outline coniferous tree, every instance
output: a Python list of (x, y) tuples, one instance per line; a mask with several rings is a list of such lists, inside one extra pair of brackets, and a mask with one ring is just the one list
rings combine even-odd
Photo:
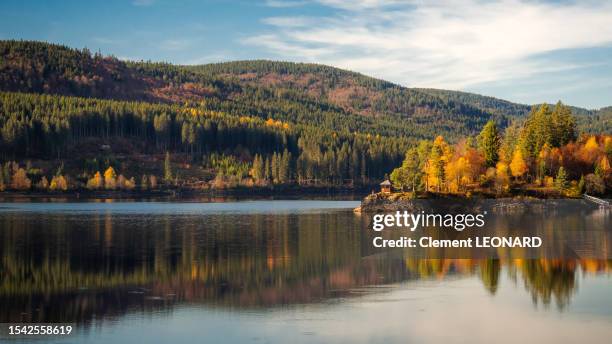
[(558, 147), (564, 145), (576, 139), (576, 126), (575, 119), (570, 108), (559, 101), (555, 106), (552, 112), (551, 119), (551, 124), (553, 128), (552, 147)]
[(500, 136), (496, 125), (494, 121), (489, 121), (483, 128), (478, 138), (478, 144), (479, 148), (484, 156), (486, 166), (491, 167), (495, 166), (498, 161), (499, 157), (498, 155), (501, 143)]
[(270, 160), (267, 156), (265, 159), (264, 166), (264, 179), (267, 181), (271, 181), (272, 179), (272, 170)]

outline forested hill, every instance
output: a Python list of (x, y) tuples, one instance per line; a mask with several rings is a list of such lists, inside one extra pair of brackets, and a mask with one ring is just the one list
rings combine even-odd
[[(345, 129), (389, 136), (409, 136), (415, 138), (429, 138), (441, 133), (450, 139), (475, 134), (490, 119), (494, 119), (503, 127), (513, 118), (525, 116), (530, 110), (530, 106), (468, 93), (441, 90), (405, 88), (392, 83), (324, 65), (265, 61), (242, 61), (192, 66), (180, 66), (163, 63), (128, 62), (92, 53), (86, 49), (79, 50), (48, 43), (24, 41), (0, 41), (0, 91), (45, 93), (122, 100), (135, 100), (167, 103), (206, 102), (208, 108), (238, 115), (246, 115), (325, 126), (333, 130)], [(601, 127), (600, 123), (610, 123), (603, 121), (592, 122), (594, 111), (574, 109), (579, 116), (579, 125), (588, 130), (609, 131), (610, 127)]]
[[(474, 94), (437, 90), (407, 88), (352, 72), (321, 65), (264, 61), (244, 61), (196, 66), (181, 66), (162, 63), (123, 61), (111, 57), (54, 44), (26, 41), (0, 41), (0, 189), (28, 190), (32, 188), (58, 190), (77, 189), (156, 188), (159, 179), (165, 186), (212, 187), (287, 185), (291, 184), (324, 186), (371, 185), (377, 183), (403, 160), (407, 150), (419, 141), (442, 135), (450, 142), (475, 135), (492, 119), (502, 128), (514, 119), (522, 120), (532, 107)], [(605, 109), (599, 112), (573, 109), (578, 116), (578, 131), (609, 133), (612, 127), (612, 111)]]

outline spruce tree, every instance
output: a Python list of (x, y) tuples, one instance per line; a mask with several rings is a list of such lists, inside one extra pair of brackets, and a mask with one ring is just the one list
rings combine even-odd
[(483, 128), (478, 138), (478, 144), (479, 148), (483, 155), (485, 159), (485, 163), (487, 167), (491, 167), (495, 166), (499, 159), (498, 153), (500, 148), (501, 142), (500, 136), (496, 125), (494, 121), (489, 121)]

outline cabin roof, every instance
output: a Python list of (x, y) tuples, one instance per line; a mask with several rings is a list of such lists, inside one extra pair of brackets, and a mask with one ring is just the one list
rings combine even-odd
[(383, 181), (381, 184), (380, 182), (380, 186), (390, 186), (392, 185), (390, 181), (388, 180)]

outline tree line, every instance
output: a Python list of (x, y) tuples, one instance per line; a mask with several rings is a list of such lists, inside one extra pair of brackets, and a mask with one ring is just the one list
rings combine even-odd
[(578, 137), (576, 126), (576, 119), (571, 109), (560, 102), (553, 107), (546, 104), (533, 108), (525, 121), (515, 122), (502, 132), (492, 120), (486, 124), (478, 136), (465, 138), (454, 145), (449, 144), (441, 135), (432, 141), (423, 140), (408, 150), (401, 166), (394, 169), (391, 174), (391, 179), (396, 188), (420, 191), (453, 192), (492, 191), (502, 195), (518, 189), (524, 190), (531, 189), (544, 192), (554, 190), (568, 196), (577, 196), (585, 192), (596, 194), (604, 194), (612, 190), (612, 170), (609, 163), (612, 158), (612, 135), (603, 134), (599, 135), (585, 134)]
[[(313, 125), (297, 124), (269, 118), (265, 120), (257, 116), (239, 116), (212, 110), (202, 106), (104, 100), (61, 96), (12, 93), (0, 93), (0, 157), (4, 162), (49, 161), (66, 161), (69, 185), (76, 187), (102, 188), (103, 172), (110, 168), (117, 169), (111, 147), (118, 142), (130, 141), (136, 151), (125, 154), (158, 155), (168, 153), (175, 157), (186, 157), (190, 164), (212, 172), (219, 184), (311, 184), (322, 185), (369, 184), (379, 181), (389, 169), (400, 161), (411, 140), (348, 131), (337, 131)], [(143, 174), (127, 159), (123, 159), (124, 170), (130, 170), (133, 175), (124, 177), (128, 182), (118, 184), (129, 188), (145, 178), (151, 180), (150, 173)], [(58, 174), (53, 171), (40, 172), (37, 165), (25, 170), (33, 188), (44, 178), (49, 179)], [(28, 189), (27, 184), (14, 184), (15, 173), (21, 169), (11, 162), (11, 170), (3, 175), (4, 188)], [(169, 178), (160, 172), (157, 176), (161, 182), (178, 186), (187, 179), (179, 177)], [(85, 150), (78, 147), (95, 142)], [(179, 170), (175, 161), (171, 161), (172, 168)], [(209, 176), (202, 174), (198, 177), (207, 181)]]

